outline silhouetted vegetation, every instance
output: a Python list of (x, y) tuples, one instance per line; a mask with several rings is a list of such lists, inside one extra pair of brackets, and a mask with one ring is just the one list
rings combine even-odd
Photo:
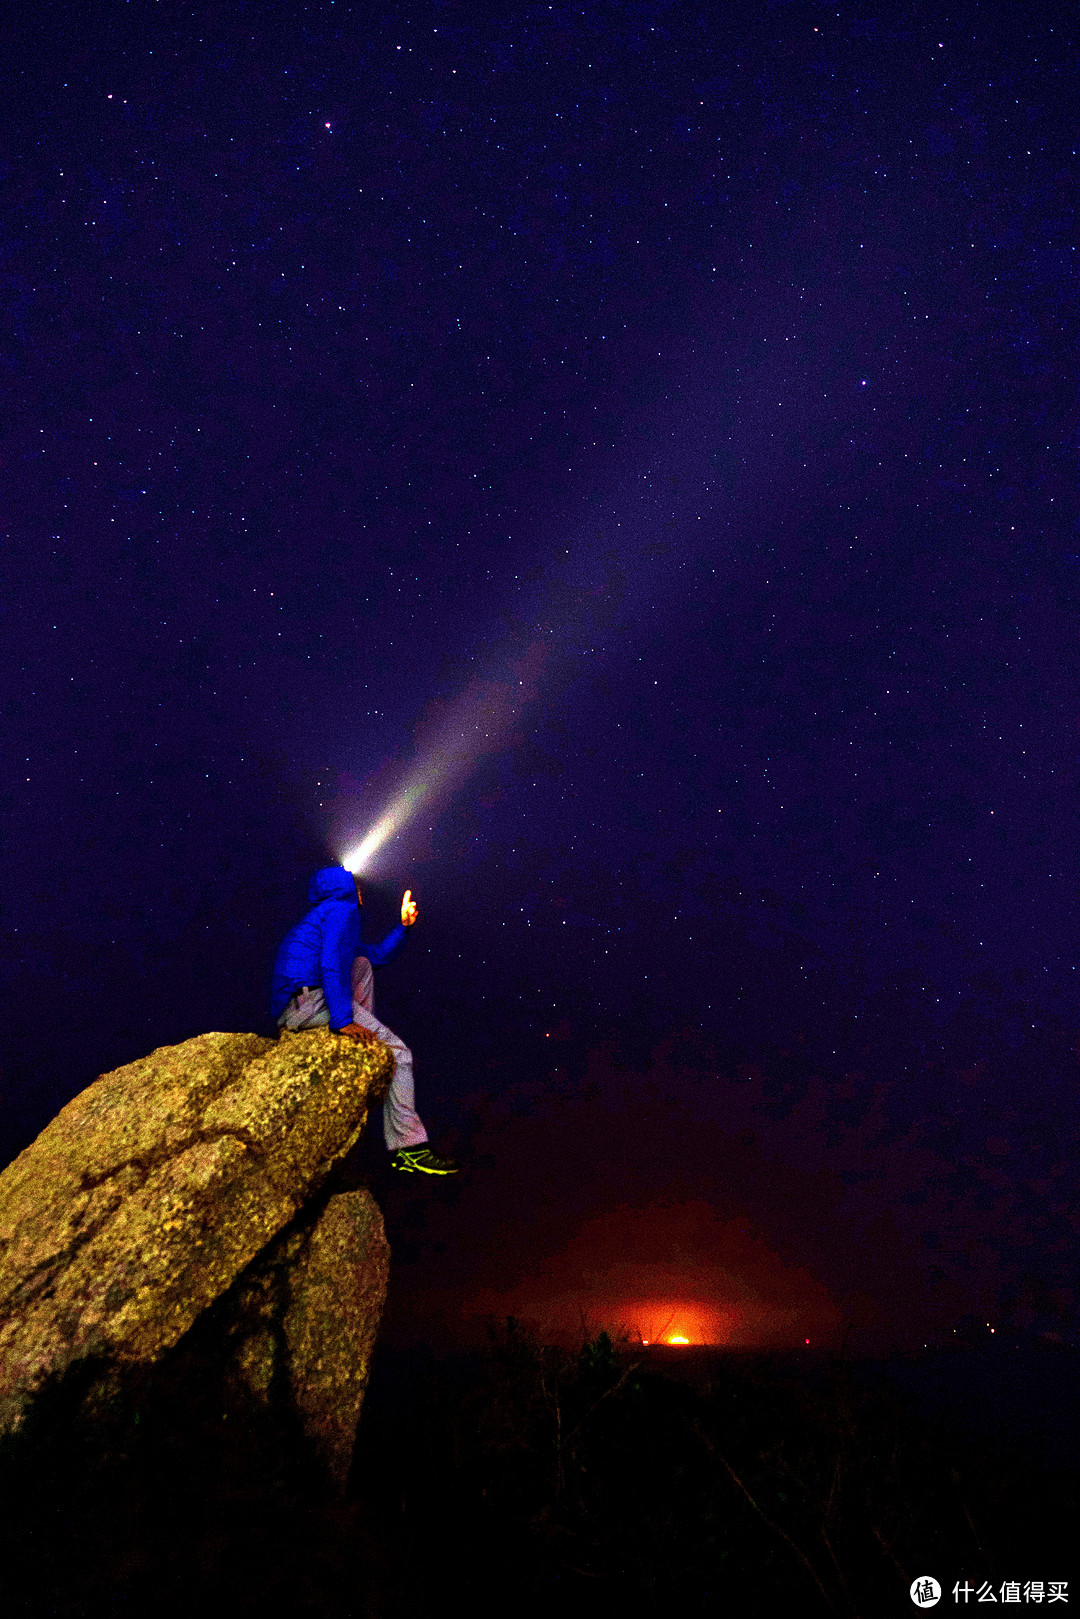
[[(548, 1612), (625, 1615), (779, 1612), (874, 1616), (912, 1611), (907, 1589), (914, 1575), (932, 1573), (944, 1583), (1069, 1578), (1062, 1561), (1080, 1503), (1077, 1472), (1047, 1463), (993, 1432), (965, 1433), (918, 1415), (892, 1381), (868, 1365), (759, 1356), (636, 1351), (601, 1334), (574, 1351), (545, 1344), (511, 1320), (492, 1328), (485, 1351), (453, 1358), (381, 1348), (365, 1410), (352, 1485), (344, 1497), (334, 1496), (291, 1424), (223, 1397), (193, 1338), (152, 1373), (129, 1379), (91, 1421), (85, 1414), (86, 1369), (46, 1390), (23, 1432), (0, 1451), (0, 1548), (5, 1614), (80, 1616), (284, 1612), (340, 1619), (421, 1619), (466, 1605), (473, 1614)], [(1073, 1372), (1073, 1352), (1059, 1349), (1051, 1376)]]
[[(915, 1575), (934, 1572), (939, 1579), (1068, 1578), (1060, 1563), (1080, 1501), (1080, 1477), (1048, 1466), (1000, 1435), (952, 1430), (918, 1416), (890, 1379), (871, 1366), (774, 1356), (635, 1352), (601, 1335), (575, 1355), (541, 1344), (510, 1320), (492, 1333), (488, 1353), (471, 1371), (434, 1366), (414, 1383), (426, 1398), (409, 1412), (402, 1403), (385, 1431), (371, 1434), (390, 1466), (386, 1500), (394, 1502), (402, 1541), (480, 1603), (512, 1588), (516, 1603), (613, 1614), (773, 1612), (874, 1615), (912, 1611), (907, 1589)], [(371, 1430), (386, 1422), (392, 1408), (372, 1403)], [(435, 1613), (437, 1604), (410, 1609), (405, 1598), (391, 1613)]]

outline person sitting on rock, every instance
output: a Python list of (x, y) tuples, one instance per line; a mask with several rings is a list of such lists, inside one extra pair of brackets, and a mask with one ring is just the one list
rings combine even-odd
[(332, 866), (317, 870), (308, 888), (309, 912), (285, 937), (275, 960), (270, 1010), (280, 1029), (293, 1032), (323, 1027), (359, 1040), (371, 1033), (391, 1049), (394, 1059), (394, 1074), (383, 1107), (383, 1131), (393, 1170), (444, 1176), (458, 1172), (461, 1165), (431, 1149), (425, 1127), (415, 1111), (412, 1054), (400, 1038), (373, 1015), (373, 967), (383, 966), (398, 955), (419, 913), (408, 889), (401, 904), (401, 922), (376, 946), (363, 943), (360, 882), (344, 867)]

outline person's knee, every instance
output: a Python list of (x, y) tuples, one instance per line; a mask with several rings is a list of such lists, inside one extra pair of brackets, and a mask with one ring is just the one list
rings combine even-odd
[(387, 1043), (392, 1051), (397, 1063), (412, 1066), (412, 1052), (398, 1037), (393, 1036)]

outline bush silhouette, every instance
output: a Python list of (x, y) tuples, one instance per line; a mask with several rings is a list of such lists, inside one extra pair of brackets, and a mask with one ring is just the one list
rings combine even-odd
[(512, 1318), (492, 1324), (483, 1351), (452, 1356), (382, 1347), (378, 1351), (348, 1496), (335, 1500), (287, 1416), (224, 1398), (205, 1342), (194, 1333), (153, 1372), (134, 1372), (86, 1414), (100, 1368), (84, 1364), (43, 1392), (22, 1432), (0, 1448), (0, 1534), (5, 1614), (77, 1616), (285, 1611), (328, 1619), (423, 1619), (467, 1603), (474, 1614), (651, 1615), (674, 1606), (685, 1616), (761, 1610), (862, 1616), (908, 1611), (910, 1579), (931, 1571), (940, 1579), (1068, 1578), (1059, 1564), (1080, 1500), (1076, 1471), (1048, 1467), (1006, 1441), (964, 1433), (922, 1418), (875, 1367), (764, 1356), (647, 1352), (601, 1332), (570, 1348), (550, 1344)]

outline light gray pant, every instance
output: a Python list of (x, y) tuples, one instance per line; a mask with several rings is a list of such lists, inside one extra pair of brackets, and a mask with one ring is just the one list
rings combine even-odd
[[(365, 956), (356, 956), (351, 973), (352, 1015), (354, 1023), (369, 1030), (392, 1051), (395, 1067), (389, 1090), (383, 1104), (383, 1127), (386, 1146), (391, 1152), (428, 1142), (428, 1135), (415, 1110), (412, 1053), (399, 1036), (377, 1020), (373, 1013), (373, 972), (370, 961)], [(321, 987), (315, 986), (295, 993), (278, 1019), (278, 1026), (294, 1032), (329, 1026), (330, 1016)]]

